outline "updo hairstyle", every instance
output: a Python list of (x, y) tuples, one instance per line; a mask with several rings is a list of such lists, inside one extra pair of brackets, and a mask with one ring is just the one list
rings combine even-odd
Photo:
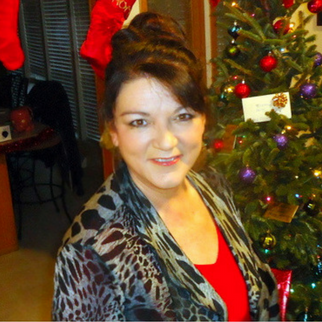
[(113, 36), (112, 41), (113, 52), (112, 59), (106, 70), (106, 90), (104, 112), (107, 121), (113, 120), (114, 109), (116, 100), (123, 83), (142, 77), (150, 77), (155, 79), (167, 87), (184, 107), (190, 107), (196, 111), (203, 114), (207, 114), (205, 99), (205, 88), (202, 81), (202, 70), (195, 56), (186, 46), (186, 38), (184, 32), (179, 24), (173, 18), (150, 12), (144, 12), (136, 16), (131, 22), (128, 27), (119, 31)]

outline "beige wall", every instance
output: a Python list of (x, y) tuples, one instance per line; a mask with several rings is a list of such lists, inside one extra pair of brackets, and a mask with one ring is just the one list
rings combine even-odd
[[(322, 53), (322, 26), (317, 26), (317, 15), (315, 14), (313, 14), (313, 18), (311, 20), (307, 25), (307, 28), (310, 33), (316, 35), (316, 40), (317, 50)], [(312, 15), (312, 14), (307, 8), (307, 4), (302, 4), (299, 8), (298, 10), (301, 10), (307, 16)], [(294, 23), (297, 23), (298, 11), (296, 11), (293, 16), (294, 18)]]

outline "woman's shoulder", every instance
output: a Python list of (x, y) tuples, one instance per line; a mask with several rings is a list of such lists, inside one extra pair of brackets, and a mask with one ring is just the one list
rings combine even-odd
[(131, 210), (126, 205), (113, 185), (114, 185), (112, 177), (107, 179), (94, 195), (90, 198), (78, 215), (74, 218), (73, 222), (63, 238), (63, 245), (74, 243), (86, 245), (90, 245), (96, 242), (108, 231), (112, 231), (116, 229), (127, 231), (133, 228)]

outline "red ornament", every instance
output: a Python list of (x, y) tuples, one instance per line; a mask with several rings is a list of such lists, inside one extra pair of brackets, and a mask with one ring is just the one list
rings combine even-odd
[(294, 1), (295, 0), (283, 0), (283, 6), (287, 9), (291, 7), (292, 5), (293, 7)]
[(288, 23), (286, 26), (286, 21), (282, 19), (279, 20), (278, 20), (274, 23), (273, 27), (275, 32), (278, 33), (280, 33), (283, 29), (283, 34), (287, 34), (290, 30), (290, 26)]
[(322, 11), (322, 0), (312, 0), (307, 4), (308, 10), (312, 13), (318, 13)]
[(224, 141), (221, 139), (214, 139), (213, 144), (212, 144), (214, 149), (217, 151), (221, 151), (223, 149), (224, 145)]
[(29, 106), (24, 106), (12, 110), (10, 114), (10, 119), (12, 123), (13, 127), (16, 133), (17, 132), (31, 131), (34, 129), (34, 125), (32, 119), (32, 112)]
[(211, 3), (212, 8), (216, 8), (216, 7), (220, 1), (221, 0), (210, 0), (210, 5)]
[(235, 95), (240, 98), (245, 98), (249, 96), (251, 91), (250, 87), (246, 84), (243, 82), (236, 85), (234, 91)]
[(268, 56), (264, 56), (260, 61), (260, 66), (263, 71), (268, 72), (269, 72), (275, 68), (276, 68), (278, 62), (276, 58), (271, 55), (266, 55)]

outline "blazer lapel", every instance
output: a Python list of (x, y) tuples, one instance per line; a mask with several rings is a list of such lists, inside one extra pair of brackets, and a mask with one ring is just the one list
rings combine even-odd
[[(257, 315), (258, 313), (258, 303), (260, 296), (262, 282), (257, 267), (262, 264), (254, 260), (253, 252), (250, 240), (246, 234), (241, 222), (239, 214), (226, 187), (217, 178), (216, 182), (212, 182), (212, 186), (216, 186), (216, 194), (211, 188), (203, 177), (192, 172), (191, 176), (196, 187), (203, 197), (206, 204), (213, 212), (214, 219), (230, 248), (234, 256), (239, 258), (238, 264), (243, 276), (248, 276), (248, 280), (246, 281), (249, 297), (249, 303), (251, 308), (252, 314)], [(212, 180), (208, 175), (207, 180)], [(216, 195), (218, 190), (219, 195)]]

